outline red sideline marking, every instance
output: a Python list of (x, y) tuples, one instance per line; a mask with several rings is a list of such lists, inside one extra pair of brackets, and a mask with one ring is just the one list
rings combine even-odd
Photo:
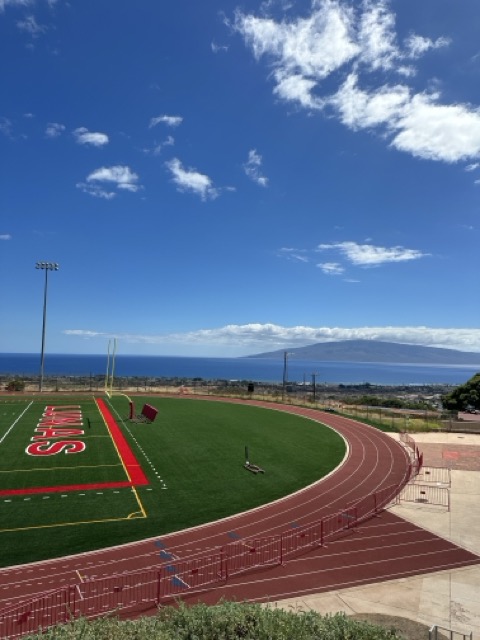
[(132, 486), (132, 483), (128, 481), (122, 482), (110, 482), (86, 484), (66, 485), (62, 485), (46, 487), (37, 487), (17, 489), (12, 489), (0, 490), (0, 496), (13, 495), (22, 495), (42, 493), (62, 492), (100, 489), (121, 488)]
[(96, 402), (104, 418), (111, 436), (115, 443), (132, 485), (145, 485), (149, 483), (138, 461), (132, 451), (129, 445), (103, 400), (99, 398)]

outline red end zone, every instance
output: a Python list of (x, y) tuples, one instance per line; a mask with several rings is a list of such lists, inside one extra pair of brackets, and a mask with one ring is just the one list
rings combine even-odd
[(147, 485), (149, 482), (124, 436), (107, 407), (105, 403), (102, 399), (96, 399), (96, 403), (103, 418), (113, 441), (126, 473), (128, 480), (119, 482), (110, 482), (83, 484), (63, 485), (0, 490), (0, 496), (17, 495), (88, 490), (119, 488)]

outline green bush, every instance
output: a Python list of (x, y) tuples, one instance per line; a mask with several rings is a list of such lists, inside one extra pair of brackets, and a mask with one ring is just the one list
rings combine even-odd
[(332, 616), (322, 616), (314, 611), (300, 612), (287, 611), (270, 606), (264, 607), (258, 604), (226, 602), (213, 606), (200, 604), (189, 607), (182, 604), (178, 607), (162, 607), (155, 616), (141, 618), (131, 621), (120, 621), (115, 618), (108, 618), (89, 622), (82, 619), (28, 638), (40, 640), (179, 640), (386, 640), (401, 639), (394, 630), (388, 630), (364, 622), (351, 620), (343, 614), (336, 614)]
[(15, 379), (8, 382), (5, 387), (6, 390), (12, 392), (24, 391), (25, 387), (25, 382), (19, 379)]
[(480, 373), (477, 373), (465, 383), (459, 386), (450, 393), (442, 396), (442, 404), (445, 409), (455, 411), (463, 410), (470, 406), (477, 410), (480, 410)]

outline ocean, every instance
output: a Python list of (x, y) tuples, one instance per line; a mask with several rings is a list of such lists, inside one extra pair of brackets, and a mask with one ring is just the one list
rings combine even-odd
[[(421, 385), (425, 384), (454, 385), (462, 384), (480, 370), (480, 365), (432, 365), (385, 363), (329, 362), (288, 359), (287, 380), (291, 382), (311, 382), (314, 374), (316, 384), (357, 384), (368, 383), (378, 385)], [(283, 381), (283, 358), (217, 358), (116, 355), (114, 377), (163, 378), (197, 378), (205, 380), (242, 380), (278, 383)], [(90, 376), (105, 375), (107, 368), (107, 355), (83, 355), (45, 354), (44, 376)], [(39, 375), (40, 363), (40, 354), (0, 354), (0, 375), (34, 376)]]

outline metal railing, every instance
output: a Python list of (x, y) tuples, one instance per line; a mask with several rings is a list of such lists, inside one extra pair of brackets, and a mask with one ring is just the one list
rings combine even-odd
[(399, 503), (404, 502), (425, 504), (443, 507), (450, 511), (450, 492), (449, 488), (426, 484), (410, 483), (404, 487), (402, 491), (399, 494), (397, 499)]
[(449, 629), (438, 625), (433, 625), (429, 630), (429, 640), (473, 640), (473, 632), (467, 633), (460, 632)]
[(451, 471), (450, 467), (436, 467), (424, 466), (419, 472), (416, 478), (416, 482), (423, 484), (433, 483), (439, 486), (451, 486)]

